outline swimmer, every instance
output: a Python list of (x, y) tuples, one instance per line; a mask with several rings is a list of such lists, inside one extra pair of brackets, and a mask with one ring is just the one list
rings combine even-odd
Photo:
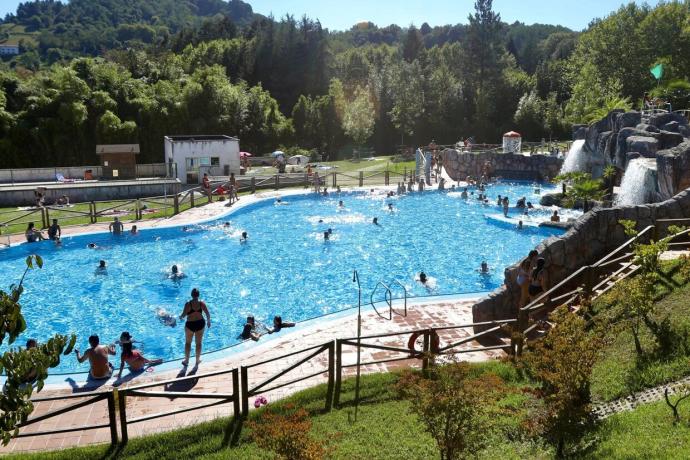
[(518, 230), (522, 230), (523, 228), (523, 221), (521, 220), (519, 220), (517, 227)]
[(273, 328), (266, 328), (269, 333), (278, 332), (283, 328), (294, 327), (297, 325), (293, 322), (285, 322), (283, 321), (281, 316), (278, 315), (273, 317)]
[(134, 235), (138, 234), (138, 230), (137, 225), (134, 225), (131, 227), (130, 234)]
[(62, 246), (62, 242), (60, 238), (59, 237), (54, 239), (55, 245), (56, 246)]
[(158, 319), (163, 325), (171, 327), (175, 327), (177, 320), (175, 316), (163, 308), (157, 308), (156, 315)]
[(500, 207), (502, 206), (502, 196), (500, 195), (498, 195), (496, 205)]
[(330, 233), (328, 231), (324, 231), (323, 236), (325, 241), (328, 241), (330, 236)]
[(420, 272), (419, 276), (419, 280), (422, 284), (426, 284), (428, 280), (427, 276), (424, 272)]
[(245, 231), (243, 231), (240, 238), (240, 243), (247, 243), (248, 241), (248, 233)]
[(282, 199), (281, 198), (277, 198), (274, 204), (277, 205), (287, 205), (290, 203), (282, 201)]
[(421, 283), (429, 292), (434, 291), (436, 288), (436, 279), (432, 277), (430, 277), (423, 272), (420, 272), (416, 280), (417, 281)]
[(388, 210), (392, 212), (394, 211), (393, 206), (393, 204), (392, 203), (388, 203)]
[(468, 198), (468, 195), (467, 190), (469, 190), (465, 187), (461, 194), (461, 198), (466, 199)]
[(101, 260), (99, 261), (99, 265), (97, 268), (95, 273), (98, 275), (101, 274), (107, 274), (106, 260)]
[(318, 222), (319, 223), (323, 223), (324, 222), (323, 219), (319, 219)]
[(328, 187), (324, 187), (322, 194), (324, 196), (328, 196), (329, 194), (327, 188)]
[(96, 249), (99, 247), (94, 243), (90, 243), (86, 246), (90, 249)]
[(338, 185), (336, 188), (338, 194), (342, 193), (341, 192), (341, 187)]
[(330, 228), (328, 228), (327, 231), (329, 234), (330, 235), (334, 234), (333, 233), (333, 230)]
[(338, 204), (338, 205), (340, 208), (344, 208), (344, 204), (342, 200), (340, 200)]
[(372, 221), (373, 224), (375, 225), (379, 225), (378, 220), (377, 216), (376, 218), (375, 216)]
[(488, 263), (486, 261), (482, 261), (481, 265), (480, 266), (479, 272), (483, 274), (488, 274), (490, 270), (489, 269)]
[(174, 279), (175, 280), (184, 278), (187, 276), (182, 272), (180, 271), (177, 265), (173, 265), (171, 268), (171, 272), (169, 276), (170, 279)]
[(224, 222), (223, 226), (226, 227), (230, 227), (230, 222), (226, 222), (228, 221)]

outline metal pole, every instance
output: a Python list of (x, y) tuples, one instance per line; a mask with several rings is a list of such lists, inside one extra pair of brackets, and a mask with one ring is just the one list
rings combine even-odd
[(356, 369), (355, 405), (355, 414), (354, 418), (357, 422), (360, 390), (360, 379), (361, 373), (360, 369), (361, 359), (361, 288), (357, 271), (355, 270), (353, 274), (353, 282), (356, 281), (358, 285), (358, 305), (357, 328), (357, 346)]

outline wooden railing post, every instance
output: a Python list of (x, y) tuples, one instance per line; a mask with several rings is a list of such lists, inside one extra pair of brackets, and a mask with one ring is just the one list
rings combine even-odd
[(332, 407), (333, 400), (335, 372), (335, 341), (331, 341), (328, 346), (328, 382), (326, 399), (326, 403), (325, 407), (326, 411), (330, 411)]
[(248, 383), (248, 369), (242, 365), (240, 368), (241, 376), (240, 375), (241, 384), (241, 393), (242, 403), (241, 405), (242, 417), (245, 418), (248, 416), (249, 408), (249, 399), (248, 392), (249, 394)]
[(141, 220), (142, 218), (142, 211), (141, 207), (140, 200), (138, 197), (135, 202), (135, 219), (137, 220)]
[(115, 389), (117, 393), (120, 417), (120, 426), (121, 430), (122, 442), (126, 444), (128, 441), (127, 420), (126, 417), (126, 391), (119, 391)]
[(236, 421), (237, 420), (242, 417), (240, 399), (241, 396), (240, 391), (238, 369), (233, 369), (232, 374), (232, 389), (234, 398), (233, 399), (233, 415)]
[(179, 195), (177, 194), (176, 193), (173, 199), (173, 211), (174, 215), (180, 214), (178, 213), (180, 212), (179, 205)]
[(309, 183), (309, 178), (308, 173), (305, 172), (304, 175), (304, 188), (309, 188), (310, 184)]
[(403, 183), (406, 183), (407, 181), (407, 170), (405, 166), (404, 168), (403, 179)]
[(117, 428), (117, 423), (115, 405), (115, 400), (114, 391), (118, 390), (113, 390), (107, 394), (107, 399), (109, 420), (109, 424), (111, 439), (111, 444), (116, 445), (118, 441)]
[(89, 211), (90, 209), (90, 217), (91, 223), (97, 223), (96, 210), (95, 202), (91, 201), (90, 204)]
[(333, 189), (336, 189), (337, 185), (337, 174), (338, 173), (334, 172), (332, 174), (332, 185)]
[(194, 208), (195, 206), (195, 199), (194, 197), (195, 193), (193, 189), (190, 192), (190, 200), (191, 208)]
[(425, 378), (429, 376), (429, 371), (428, 373), (429, 365), (430, 341), (430, 329), (426, 329), (424, 333), (423, 340), (423, 347), (422, 354), (423, 352), (422, 364), (423, 374)]
[(275, 184), (275, 188), (277, 191), (280, 187), (279, 173), (274, 176)]
[(388, 169), (384, 173), (384, 183), (387, 187), (389, 184), (390, 178)]
[(45, 228), (50, 227), (50, 223), (49, 210), (47, 207), (44, 207), (43, 210), (43, 228)]
[(342, 379), (342, 343), (341, 339), (336, 339), (336, 355), (335, 376), (334, 395), (333, 399), (335, 407), (339, 407), (340, 403), (340, 398)]
[(251, 190), (252, 194), (256, 193), (256, 179), (257, 178), (253, 177), (251, 179)]
[(359, 186), (362, 187), (364, 182), (364, 175), (363, 171), (359, 171)]

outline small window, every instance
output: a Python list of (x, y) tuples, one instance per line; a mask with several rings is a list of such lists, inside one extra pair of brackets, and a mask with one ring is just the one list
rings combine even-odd
[(199, 160), (199, 165), (202, 166), (209, 166), (210, 164), (210, 158), (208, 157), (200, 157)]
[(218, 157), (211, 157), (211, 166), (220, 166), (220, 158)]

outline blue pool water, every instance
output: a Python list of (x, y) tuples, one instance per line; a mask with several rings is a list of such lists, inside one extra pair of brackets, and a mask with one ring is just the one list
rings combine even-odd
[[(539, 200), (530, 184), (500, 184), (489, 187), (490, 206), (481, 205), (474, 197), (464, 201), (458, 192), (428, 192), (387, 199), (383, 193), (342, 194), (325, 197), (306, 195), (284, 197), (285, 205), (275, 205), (273, 199), (256, 203), (217, 220), (198, 225), (145, 230), (136, 235), (96, 234), (65, 238), (61, 249), (48, 242), (24, 244), (0, 251), (0, 270), (4, 289), (20, 278), (27, 253), (39, 253), (44, 259), (44, 267), (27, 275), (22, 303), (29, 329), (22, 339), (35, 336), (39, 341), (57, 333), (77, 333), (79, 346), (85, 350), (89, 334), (98, 333), (103, 343), (114, 342), (125, 329), (142, 342), (147, 357), (180, 358), (183, 350), (182, 322), (172, 329), (161, 324), (154, 313), (162, 307), (178, 316), (193, 287), (198, 287), (211, 312), (213, 325), (204, 338), (206, 352), (239, 342), (237, 336), (248, 314), (253, 314), (259, 321), (270, 323), (273, 316), (280, 313), (285, 320), (298, 321), (357, 305), (357, 290), (351, 279), (356, 268), (361, 280), (363, 301), (367, 301), (377, 281), (404, 283), (412, 296), (490, 291), (502, 284), (504, 268), (522, 258), (541, 241), (559, 231), (533, 227), (516, 230), (514, 224), (484, 217), (501, 212), (495, 205), (496, 194), (509, 195), (512, 204), (522, 195), (535, 203)], [(86, 371), (86, 366), (67, 356), (58, 368), (59, 372)], [(436, 288), (431, 292), (414, 280), (420, 270), (435, 278)], [(171, 265), (178, 264), (187, 277), (177, 284), (166, 277)], [(94, 274), (100, 258), (108, 261), (106, 275)], [(477, 269), (484, 258), (492, 269), (489, 275), (478, 274)], [(249, 232), (249, 244), (239, 244), (240, 231)], [(323, 231), (333, 228), (331, 241), (323, 241)], [(87, 249), (91, 241), (99, 245), (101, 249)], [(387, 211), (387, 203), (394, 203), (394, 212)], [(370, 223), (377, 215), (380, 226)], [(344, 200), (345, 208), (339, 208), (338, 200)]]

